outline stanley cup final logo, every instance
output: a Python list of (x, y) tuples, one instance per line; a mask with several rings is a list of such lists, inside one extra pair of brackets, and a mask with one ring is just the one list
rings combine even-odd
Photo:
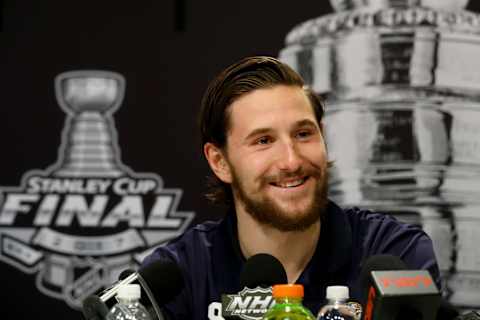
[(480, 15), (464, 10), (467, 0), (447, 0), (331, 0), (334, 13), (307, 21), (294, 28), (286, 37), (286, 46), (280, 53), (280, 58), (299, 72), (313, 89), (327, 98), (327, 107), (325, 121), (326, 137), (330, 158), (336, 162), (331, 172), (330, 196), (342, 204), (370, 208), (393, 214), (401, 220), (419, 224), (432, 238), (442, 273), (448, 299), (457, 306), (467, 308), (480, 308), (480, 251), (476, 246), (480, 241), (480, 130)]
[(121, 163), (117, 136), (112, 115), (121, 104), (124, 95), (125, 81), (121, 75), (112, 72), (96, 71), (75, 71), (61, 74), (55, 79), (55, 85), (57, 101), (67, 116), (57, 163), (45, 170), (34, 170), (24, 173), (20, 187), (0, 187), (0, 260), (28, 273), (36, 274), (36, 287), (46, 295), (65, 300), (72, 308), (78, 308), (85, 297), (114, 282), (122, 270), (137, 267), (144, 257), (160, 244), (182, 233), (187, 228), (194, 216), (193, 212), (176, 212), (182, 193), (181, 189), (165, 189), (161, 178), (153, 173), (136, 173)]

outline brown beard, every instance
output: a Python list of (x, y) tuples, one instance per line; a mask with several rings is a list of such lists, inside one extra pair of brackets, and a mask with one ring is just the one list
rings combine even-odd
[[(328, 180), (326, 176), (326, 172), (322, 175), (318, 169), (313, 172), (309, 173), (310, 178), (317, 178), (318, 182), (315, 188), (314, 198), (311, 205), (302, 213), (290, 213), (286, 212), (273, 201), (267, 198), (255, 199), (247, 195), (238, 178), (233, 169), (232, 171), (233, 178), (232, 181), (232, 189), (235, 196), (243, 205), (246, 212), (258, 222), (264, 225), (268, 225), (281, 231), (304, 231), (315, 223), (319, 221), (328, 203)], [(301, 174), (296, 175), (301, 177)]]

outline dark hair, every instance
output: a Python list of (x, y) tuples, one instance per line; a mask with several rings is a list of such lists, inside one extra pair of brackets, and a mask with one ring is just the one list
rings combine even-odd
[[(228, 107), (240, 97), (255, 90), (269, 88), (279, 85), (295, 86), (304, 89), (312, 105), (319, 125), (324, 115), (324, 108), (322, 99), (310, 89), (306, 87), (302, 78), (289, 66), (274, 58), (265, 56), (256, 56), (242, 59), (228, 67), (215, 77), (208, 87), (203, 97), (199, 117), (199, 122), (202, 146), (209, 142), (214, 144), (223, 150), (227, 142), (227, 134), (230, 124), (229, 118), (230, 114)], [(223, 183), (214, 174), (209, 178), (208, 185), (209, 190), (206, 195), (208, 199), (215, 203), (231, 204), (233, 198), (230, 185)]]

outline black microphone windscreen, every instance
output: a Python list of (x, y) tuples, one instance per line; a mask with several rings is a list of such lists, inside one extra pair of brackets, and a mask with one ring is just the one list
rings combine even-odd
[(160, 305), (166, 303), (180, 293), (184, 286), (184, 280), (180, 269), (176, 263), (168, 261), (158, 261), (150, 264), (139, 270), (140, 275), (148, 285), (156, 300)]
[(259, 286), (264, 287), (269, 287), (276, 284), (285, 284), (288, 282), (286, 273), (284, 267), (278, 259), (268, 254), (260, 253), (262, 254), (257, 254), (249, 258), (244, 265), (240, 278), (240, 287), (242, 288), (246, 287), (251, 288), (255, 288)]
[(82, 304), (82, 311), (83, 315), (86, 320), (104, 320), (106, 316), (109, 311), (105, 303), (99, 297), (95, 295), (91, 295), (84, 300)]
[(359, 278), (359, 287), (362, 293), (362, 304), (366, 302), (369, 286), (370, 280), (370, 276), (372, 271), (377, 271), (400, 270), (405, 270), (409, 268), (405, 264), (398, 256), (389, 255), (383, 254), (385, 255), (376, 255), (372, 256), (365, 260)]

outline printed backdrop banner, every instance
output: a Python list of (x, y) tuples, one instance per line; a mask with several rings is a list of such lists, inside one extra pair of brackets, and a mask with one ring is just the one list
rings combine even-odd
[(480, 309), (480, 251), (474, 248), (480, 241), (480, 128), (480, 26), (479, 5), (465, 1), (365, 1), (343, 0), (296, 2), (242, 1), (234, 4), (223, 1), (200, 2), (173, 0), (130, 3), (84, 1), (73, 9), (68, 3), (52, 1), (47, 3), (6, 1), (3, 13), (2, 56), (2, 124), (0, 134), (3, 150), (0, 165), (0, 272), (4, 286), (0, 299), (9, 303), (2, 310), (2, 319), (26, 319), (43, 315), (55, 319), (80, 317), (81, 300), (114, 282), (123, 269), (137, 268), (142, 259), (156, 247), (184, 232), (188, 227), (208, 219), (218, 219), (224, 214), (221, 208), (212, 207), (203, 196), (208, 168), (201, 155), (196, 120), (201, 97), (210, 79), (224, 67), (248, 55), (275, 55), (298, 71), (314, 90), (326, 98), (325, 132), (330, 160), (335, 160), (330, 176), (330, 197), (344, 206), (358, 206), (389, 213), (404, 221), (421, 225), (432, 238), (445, 282), (445, 298), (463, 309)]

